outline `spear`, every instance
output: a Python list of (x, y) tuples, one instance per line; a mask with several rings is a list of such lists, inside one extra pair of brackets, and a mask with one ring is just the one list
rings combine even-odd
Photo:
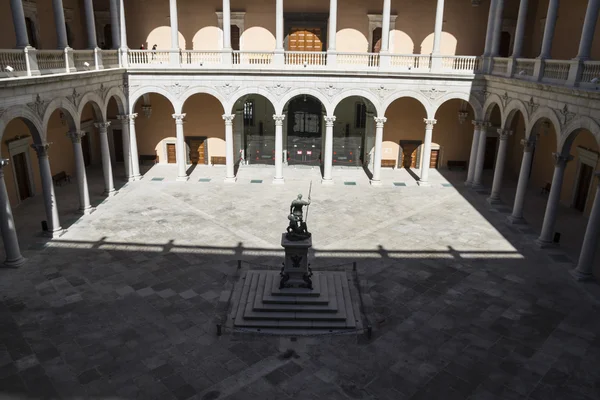
[[(310, 184), (308, 198), (309, 202), (311, 199), (312, 183), (312, 179), (310, 182)], [(306, 213), (306, 217), (304, 222), (306, 223), (308, 217), (308, 213), (310, 204), (307, 205)]]

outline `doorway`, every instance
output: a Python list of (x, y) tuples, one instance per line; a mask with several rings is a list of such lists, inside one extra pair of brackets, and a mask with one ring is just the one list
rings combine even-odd
[(117, 162), (124, 162), (123, 136), (122, 131), (121, 129), (113, 129), (113, 141), (115, 160)]
[(483, 169), (486, 170), (493, 169), (495, 164), (496, 152), (497, 147), (498, 139), (497, 137), (487, 137), (486, 140), (484, 164)]
[(309, 96), (294, 99), (290, 102), (288, 110), (288, 138), (287, 142), (288, 160), (289, 165), (296, 164), (319, 165), (321, 160), (322, 142), (322, 135), (321, 131), (322, 127), (322, 107), (319, 101)]
[(85, 167), (86, 167), (90, 166), (91, 162), (91, 152), (90, 145), (91, 147), (89, 132), (85, 132), (87, 133), (83, 137), (82, 135), (81, 143)]
[(402, 152), (401, 157), (402, 155), (402, 168), (417, 168), (417, 151), (418, 147), (423, 143), (419, 140), (400, 140), (399, 144)]
[(575, 200), (574, 203), (574, 208), (579, 211), (584, 212), (586, 206), (591, 183), (592, 181), (594, 169), (590, 166), (582, 163), (580, 167), (576, 190)]
[(430, 161), (430, 168), (435, 169), (439, 168), (438, 167), (438, 163), (440, 150), (438, 149), (433, 149), (431, 150)]
[(188, 143), (190, 151), (189, 153), (190, 163), (193, 164), (207, 164), (207, 157), (206, 138), (191, 138)]
[(166, 144), (167, 154), (167, 163), (171, 164), (176, 163), (176, 147), (175, 143), (168, 143)]
[(111, 25), (112, 24), (108, 24), (104, 26), (104, 48), (102, 49), (113, 49), (112, 27)]
[(29, 170), (26, 155), (27, 154), (23, 152), (13, 156), (13, 162), (15, 174), (16, 177), (20, 202), (32, 196), (29, 177)]

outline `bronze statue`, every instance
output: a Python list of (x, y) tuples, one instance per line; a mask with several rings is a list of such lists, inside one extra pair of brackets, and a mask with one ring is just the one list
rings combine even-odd
[(311, 237), (311, 233), (308, 232), (306, 223), (303, 218), (303, 207), (306, 206), (308, 212), (308, 207), (311, 203), (310, 194), (310, 189), (308, 200), (303, 200), (301, 194), (294, 200), (292, 202), (290, 208), (290, 213), (288, 217), (289, 223), (287, 230), (286, 239), (293, 241), (298, 241), (307, 239)]

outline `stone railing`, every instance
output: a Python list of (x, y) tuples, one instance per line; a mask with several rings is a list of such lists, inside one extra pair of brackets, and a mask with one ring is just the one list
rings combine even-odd
[(74, 67), (79, 71), (88, 69), (96, 69), (95, 54), (95, 50), (73, 50), (73, 55)]
[(294, 51), (285, 51), (285, 65), (292, 66), (306, 67), (311, 66), (311, 67), (320, 66), (326, 66), (327, 62), (327, 52), (316, 52)]
[(534, 73), (536, 60), (534, 59), (527, 59), (521, 58), (515, 60), (514, 75), (515, 77), (525, 79), (531, 79), (534, 77)]
[(404, 70), (427, 71), (431, 69), (431, 55), (401, 55), (391, 54), (390, 57), (390, 66)]
[(23, 50), (9, 50), (0, 50), (0, 65), (3, 73), (5, 73), (7, 77), (18, 76), (23, 76), (28, 75), (27, 59), (26, 54)]
[(542, 81), (559, 82), (566, 82), (569, 76), (570, 66), (570, 61), (554, 60), (545, 60), (543, 70)]
[[(581, 76), (581, 82), (586, 84), (591, 83), (597, 86), (600, 86), (600, 61), (584, 61), (583, 64)], [(594, 78), (597, 81), (593, 82)]]
[(507, 74), (508, 66), (508, 58), (496, 57), (493, 58), (492, 73), (494, 75), (503, 75)]
[(380, 61), (379, 53), (360, 53), (340, 52), (336, 54), (336, 65), (344, 69), (359, 69), (368, 68), (379, 67)]
[(233, 51), (232, 56), (232, 62), (234, 65), (251, 66), (265, 66), (273, 64), (274, 53), (270, 52), (261, 52), (239, 51)]
[(180, 62), (182, 65), (182, 67), (189, 68), (209, 66), (219, 66), (223, 64), (223, 52), (219, 51), (203, 51), (185, 50), (180, 51)]
[(101, 50), (100, 53), (102, 61), (104, 68), (116, 68), (120, 67), (120, 64), (118, 50)]
[(442, 67), (444, 71), (451, 71), (455, 73), (476, 73), (479, 69), (479, 57), (473, 56), (443, 56), (442, 59)]
[(65, 55), (65, 51), (61, 50), (43, 50), (41, 51), (32, 51), (32, 54), (35, 54), (37, 58), (37, 66), (40, 72), (47, 74), (70, 72), (66, 69), (68, 69)]

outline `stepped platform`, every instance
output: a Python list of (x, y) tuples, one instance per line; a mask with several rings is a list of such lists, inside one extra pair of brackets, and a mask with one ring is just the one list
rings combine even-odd
[(362, 323), (358, 292), (350, 276), (344, 271), (313, 271), (313, 289), (301, 288), (279, 288), (280, 276), (277, 270), (249, 270), (242, 275), (232, 297), (232, 305), (228, 319), (230, 328), (245, 331), (282, 334), (315, 334), (362, 330)]

